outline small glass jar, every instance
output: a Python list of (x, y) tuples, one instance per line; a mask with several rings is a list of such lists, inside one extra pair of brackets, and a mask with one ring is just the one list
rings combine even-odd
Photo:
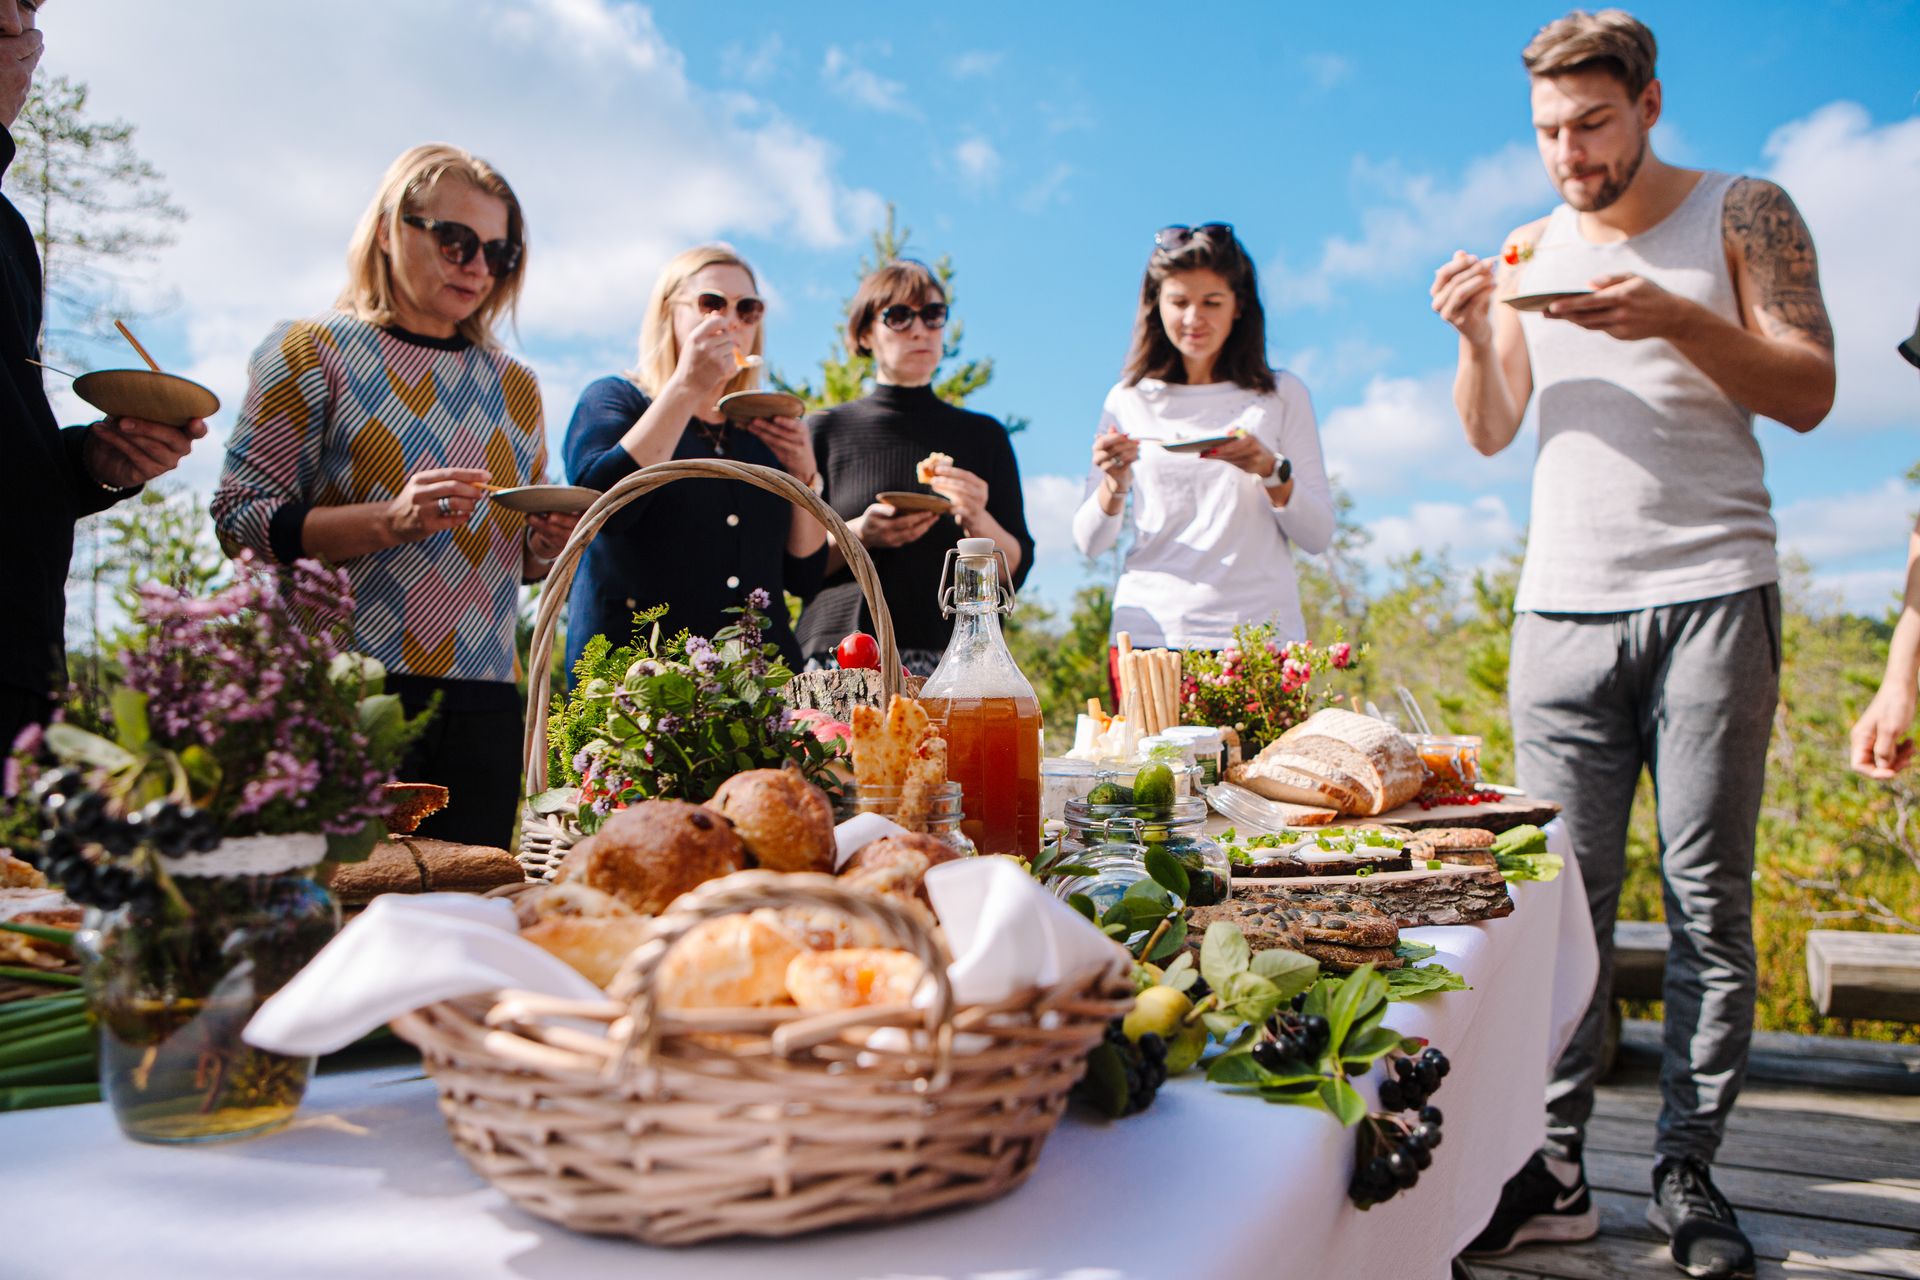
[(1406, 735), (1420, 756), (1426, 770), (1428, 788), (1451, 793), (1471, 792), (1480, 782), (1479, 758), (1483, 739), (1477, 735), (1413, 734)]
[[(1092, 805), (1082, 798), (1066, 802), (1065, 827), (1061, 840), (1065, 860), (1095, 868), (1101, 881), (1130, 867), (1132, 881), (1146, 876), (1145, 857), (1156, 846), (1173, 856), (1186, 869), (1189, 879), (1188, 906), (1206, 906), (1226, 901), (1231, 892), (1231, 865), (1225, 850), (1205, 832), (1208, 808), (1201, 798), (1180, 798), (1170, 806)], [(1086, 887), (1069, 884), (1060, 893), (1084, 892)]]
[(339, 910), (327, 892), (307, 877), (285, 875), (236, 878), (177, 878), (175, 884), (192, 914), (182, 921), (161, 923), (131, 919), (125, 911), (93, 912), (77, 942), (86, 958), (84, 981), (90, 1007), (99, 1026), (102, 1087), (123, 1133), (136, 1140), (159, 1143), (196, 1143), (244, 1137), (277, 1129), (291, 1120), (301, 1101), (314, 1060), (258, 1050), (240, 1037), (259, 1005), (283, 987), (333, 936), (339, 926)]
[(1195, 785), (1202, 787), (1215, 785), (1221, 781), (1224, 769), (1224, 742), (1218, 730), (1203, 726), (1178, 726), (1165, 731), (1162, 736), (1187, 746), (1200, 773)]
[(951, 780), (931, 789), (930, 802), (924, 818), (909, 814), (906, 821), (901, 820), (902, 787), (850, 786), (835, 802), (835, 822), (840, 823), (860, 814), (870, 813), (885, 817), (906, 827), (938, 838), (964, 856), (975, 856), (978, 850), (961, 826), (964, 816), (962, 786)]

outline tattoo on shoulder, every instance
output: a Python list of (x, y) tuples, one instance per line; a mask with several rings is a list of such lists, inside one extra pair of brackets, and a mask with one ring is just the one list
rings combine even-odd
[(1756, 294), (1752, 300), (1767, 337), (1803, 337), (1831, 351), (1833, 347), (1832, 328), (1820, 289), (1816, 255), (1807, 226), (1786, 191), (1770, 181), (1742, 177), (1728, 193), (1723, 210), (1723, 232), (1728, 243), (1745, 264)]

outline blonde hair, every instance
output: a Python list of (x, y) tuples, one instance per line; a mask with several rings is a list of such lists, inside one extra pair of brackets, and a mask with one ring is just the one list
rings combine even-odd
[(347, 282), (336, 304), (341, 309), (373, 325), (394, 325), (395, 284), (390, 252), (380, 246), (380, 232), (384, 227), (390, 246), (401, 236), (404, 215), (417, 213), (420, 203), (448, 179), (465, 182), (477, 191), (501, 199), (508, 211), (508, 239), (523, 247), (519, 262), (507, 276), (493, 280), (492, 288), (475, 312), (457, 325), (457, 333), (479, 347), (495, 346), (494, 321), (503, 313), (514, 316), (526, 269), (526, 230), (521, 206), (508, 183), (490, 164), (451, 144), (435, 143), (413, 147), (393, 160), (356, 228), (347, 253)]
[(1630, 98), (1636, 98), (1656, 76), (1657, 42), (1649, 28), (1624, 10), (1607, 9), (1594, 13), (1576, 9), (1539, 30), (1521, 54), (1529, 75), (1543, 78), (1597, 69), (1612, 75), (1622, 83)]
[[(625, 375), (649, 396), (658, 396), (676, 369), (681, 351), (672, 320), (672, 308), (677, 296), (696, 273), (710, 266), (736, 266), (745, 272), (758, 290), (756, 274), (733, 247), (720, 241), (685, 250), (666, 263), (655, 283), (644, 315), (639, 341), (638, 364)], [(759, 367), (741, 369), (727, 384), (723, 395), (758, 387)], [(750, 350), (740, 354), (762, 354), (764, 339), (764, 312), (762, 323), (755, 326)]]

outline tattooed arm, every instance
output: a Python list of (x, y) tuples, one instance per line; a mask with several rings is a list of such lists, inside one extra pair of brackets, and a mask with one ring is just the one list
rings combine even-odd
[(1723, 243), (1736, 289), (1739, 322), (1732, 321), (1635, 275), (1608, 276), (1591, 281), (1595, 294), (1553, 305), (1546, 314), (1627, 340), (1663, 337), (1739, 404), (1802, 433), (1813, 430), (1831, 409), (1834, 392), (1833, 337), (1819, 286), (1816, 256), (1808, 229), (1786, 193), (1770, 181), (1742, 178), (1728, 191), (1723, 210)]

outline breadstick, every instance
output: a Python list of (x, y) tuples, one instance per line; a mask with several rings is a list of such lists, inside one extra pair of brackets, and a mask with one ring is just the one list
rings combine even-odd
[(1177, 727), (1182, 719), (1180, 704), (1181, 680), (1181, 659), (1178, 651), (1168, 649), (1163, 651), (1163, 673), (1166, 678), (1168, 728)]
[(1116, 665), (1118, 676), (1118, 684), (1117, 695), (1124, 707), (1133, 687), (1131, 666), (1132, 646), (1130, 632), (1122, 630), (1116, 633), (1115, 640), (1118, 658)]
[(1152, 706), (1150, 717), (1153, 733), (1162, 733), (1167, 726), (1165, 722), (1165, 694), (1162, 676), (1162, 665), (1158, 660), (1159, 650), (1143, 652), (1147, 689)]
[(1121, 661), (1122, 682), (1124, 690), (1124, 712), (1127, 722), (1137, 732), (1143, 731), (1143, 704), (1137, 674), (1133, 669), (1134, 655), (1129, 651)]

